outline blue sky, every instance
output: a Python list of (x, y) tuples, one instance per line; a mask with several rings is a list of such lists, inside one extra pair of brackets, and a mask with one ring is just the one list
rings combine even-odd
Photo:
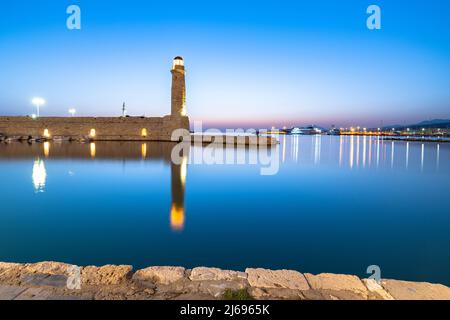
[[(257, 126), (310, 124), (348, 126), (352, 125), (379, 126), (382, 120), (384, 124), (405, 124), (432, 118), (450, 118), (450, 2), (446, 0), (386, 0), (246, 1), (167, 1), (133, 0), (124, 1), (19, 0), (2, 2), (0, 25), (0, 115), (21, 115), (34, 113), (30, 100), (35, 96), (45, 97), (48, 103), (42, 110), (42, 115), (67, 115), (68, 108), (75, 107), (80, 115), (120, 115), (122, 101), (126, 101), (131, 115), (164, 115), (170, 112), (171, 59), (180, 54), (185, 58), (188, 90), (188, 112), (192, 119), (219, 126)], [(382, 12), (382, 29), (373, 31), (366, 29), (366, 9), (371, 4), (380, 5)], [(66, 27), (66, 8), (73, 3), (79, 5), (82, 12), (82, 29), (70, 31)]]

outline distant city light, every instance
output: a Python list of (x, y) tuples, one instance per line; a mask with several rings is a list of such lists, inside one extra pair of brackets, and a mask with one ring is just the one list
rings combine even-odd
[(44, 99), (40, 97), (34, 97), (31, 102), (37, 108), (37, 112), (36, 117), (39, 117), (40, 115), (40, 107), (44, 105), (45, 105), (46, 102), (45, 99)]

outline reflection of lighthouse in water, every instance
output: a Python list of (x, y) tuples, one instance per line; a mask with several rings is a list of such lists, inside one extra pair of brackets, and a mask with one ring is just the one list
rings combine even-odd
[(181, 165), (177, 165), (173, 163), (171, 165), (171, 185), (172, 201), (170, 218), (172, 230), (176, 231), (180, 231), (184, 229), (185, 221), (184, 200), (185, 186), (187, 170), (187, 156), (183, 156)]

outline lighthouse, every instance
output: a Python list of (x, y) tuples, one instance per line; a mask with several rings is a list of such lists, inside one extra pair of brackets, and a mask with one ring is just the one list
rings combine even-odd
[(174, 58), (171, 72), (172, 74), (171, 109), (171, 115), (181, 117), (187, 116), (186, 107), (186, 93), (185, 72), (184, 61), (182, 57), (178, 56)]

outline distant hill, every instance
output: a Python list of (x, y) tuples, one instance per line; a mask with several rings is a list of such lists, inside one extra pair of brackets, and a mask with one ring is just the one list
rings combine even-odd
[(450, 124), (450, 120), (448, 119), (433, 119), (435, 120), (431, 120), (423, 121), (417, 124), (417, 126), (426, 126), (443, 125), (448, 125)]
[(436, 119), (432, 120), (429, 120), (423, 121), (419, 123), (407, 125), (394, 125), (383, 127), (383, 129), (390, 129), (394, 128), (397, 129), (412, 128), (410, 129), (419, 128), (450, 128), (450, 119)]

